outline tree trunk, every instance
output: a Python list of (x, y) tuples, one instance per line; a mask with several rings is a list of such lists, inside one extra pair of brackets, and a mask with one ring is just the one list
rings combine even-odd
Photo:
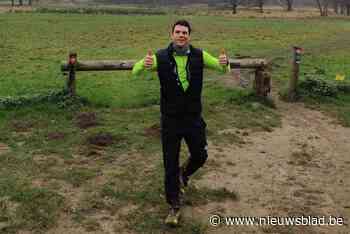
[(320, 12), (320, 15), (323, 16), (323, 12), (322, 7), (320, 0), (316, 0), (316, 2)]
[(263, 13), (263, 10), (264, 0), (258, 0), (259, 10), (260, 13)]
[(340, 14), (343, 15), (345, 14), (344, 9), (345, 8), (344, 1), (341, 1), (340, 4)]
[(320, 13), (321, 16), (328, 16), (328, 2), (329, 4), (328, 0), (325, 0), (323, 5), (321, 2), (321, 0), (316, 0)]
[(22, 6), (23, 6), (23, 0), (19, 0), (19, 5)]
[(338, 0), (333, 0), (333, 5), (334, 11), (337, 15), (339, 13), (338, 8), (339, 4)]
[(287, 11), (293, 11), (293, 6), (292, 8), (293, 4), (293, 0), (286, 0), (287, 4)]
[(14, 7), (14, 0), (11, 0), (11, 6)]
[(238, 3), (237, 5), (237, 0), (233, 0), (231, 1), (232, 5), (232, 14), (237, 14), (237, 7)]
[(237, 14), (237, 6), (235, 5), (233, 5), (232, 10), (232, 14)]
[(322, 16), (328, 16), (328, 4), (329, 3), (325, 4), (323, 11), (324, 11), (324, 15)]

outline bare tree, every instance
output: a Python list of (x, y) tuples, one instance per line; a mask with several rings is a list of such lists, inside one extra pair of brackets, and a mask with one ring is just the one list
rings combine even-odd
[(287, 7), (287, 11), (292, 11), (293, 9), (293, 5), (294, 1), (292, 0), (286, 0)]
[[(345, 14), (343, 15), (347, 14), (345, 15), (350, 16), (350, 0), (341, 0), (340, 5), (341, 10), (341, 14)], [(346, 14), (345, 12), (346, 10)]]
[(286, 10), (289, 11), (293, 11), (294, 0), (277, 0), (274, 2), (278, 5), (282, 7), (286, 7)]
[[(336, 14), (346, 15), (345, 14), (349, 15), (350, 12), (349, 11), (350, 0), (334, 0), (332, 1), (333, 5), (334, 11)], [(348, 12), (345, 12), (346, 11)]]
[(340, 2), (339, 0), (334, 0), (332, 1), (333, 3), (333, 8), (335, 13), (338, 14), (339, 14), (339, 10)]
[(262, 13), (263, 13), (263, 7), (265, 3), (265, 0), (231, 0), (229, 1), (232, 7), (232, 13), (235, 14), (237, 13), (237, 7), (240, 5), (244, 6), (248, 8), (255, 7), (259, 7), (259, 12)]
[(344, 1), (340, 1), (340, 14), (342, 14), (342, 16), (345, 12), (345, 6)]
[(261, 13), (263, 13), (263, 7), (265, 0), (231, 0), (229, 1), (232, 8), (232, 14), (236, 14), (237, 13), (237, 9), (239, 5), (242, 5), (248, 7), (254, 7), (258, 6)]
[(237, 8), (240, 3), (240, 1), (238, 0), (230, 0), (232, 8), (232, 14), (236, 14), (237, 12)]
[(259, 9), (260, 13), (263, 13), (264, 0), (258, 0), (257, 2)]
[(328, 7), (330, 0), (316, 0), (317, 5), (319, 9), (321, 17), (322, 16), (328, 16)]

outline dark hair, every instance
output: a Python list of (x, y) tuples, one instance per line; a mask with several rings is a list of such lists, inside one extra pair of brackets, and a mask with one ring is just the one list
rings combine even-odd
[(175, 29), (176, 25), (179, 25), (184, 26), (188, 28), (189, 34), (191, 34), (191, 27), (189, 22), (185, 20), (180, 20), (176, 21), (172, 27), (172, 32), (174, 32), (174, 27)]

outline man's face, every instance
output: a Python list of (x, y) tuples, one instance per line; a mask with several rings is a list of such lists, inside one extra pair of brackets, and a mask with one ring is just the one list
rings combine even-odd
[(189, 31), (188, 27), (180, 25), (176, 25), (171, 35), (171, 38), (173, 42), (174, 43), (178, 46), (182, 47), (185, 46), (189, 43), (190, 39)]

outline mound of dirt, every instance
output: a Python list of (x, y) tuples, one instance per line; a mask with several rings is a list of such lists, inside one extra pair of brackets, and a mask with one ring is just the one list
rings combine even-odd
[(112, 145), (116, 140), (116, 139), (112, 134), (108, 133), (99, 133), (88, 137), (87, 140), (88, 144), (97, 146), (104, 147)]
[(9, 146), (6, 145), (2, 143), (0, 143), (0, 155), (4, 154), (8, 152), (9, 152), (10, 149)]
[(48, 140), (60, 140), (65, 138), (65, 133), (59, 132), (51, 132), (50, 134), (49, 132), (47, 136)]
[(79, 128), (84, 129), (91, 127), (93, 127), (99, 125), (97, 118), (97, 117), (96, 113), (92, 112), (81, 112), (83, 113), (79, 113), (76, 117), (76, 124), (77, 124)]
[(161, 130), (160, 125), (161, 124), (157, 123), (155, 124), (154, 124), (148, 128), (147, 127), (144, 131), (144, 135), (146, 136), (155, 137), (160, 137), (161, 133)]
[(34, 125), (33, 123), (29, 121), (19, 120), (13, 120), (11, 124), (15, 131), (18, 132), (28, 132)]

